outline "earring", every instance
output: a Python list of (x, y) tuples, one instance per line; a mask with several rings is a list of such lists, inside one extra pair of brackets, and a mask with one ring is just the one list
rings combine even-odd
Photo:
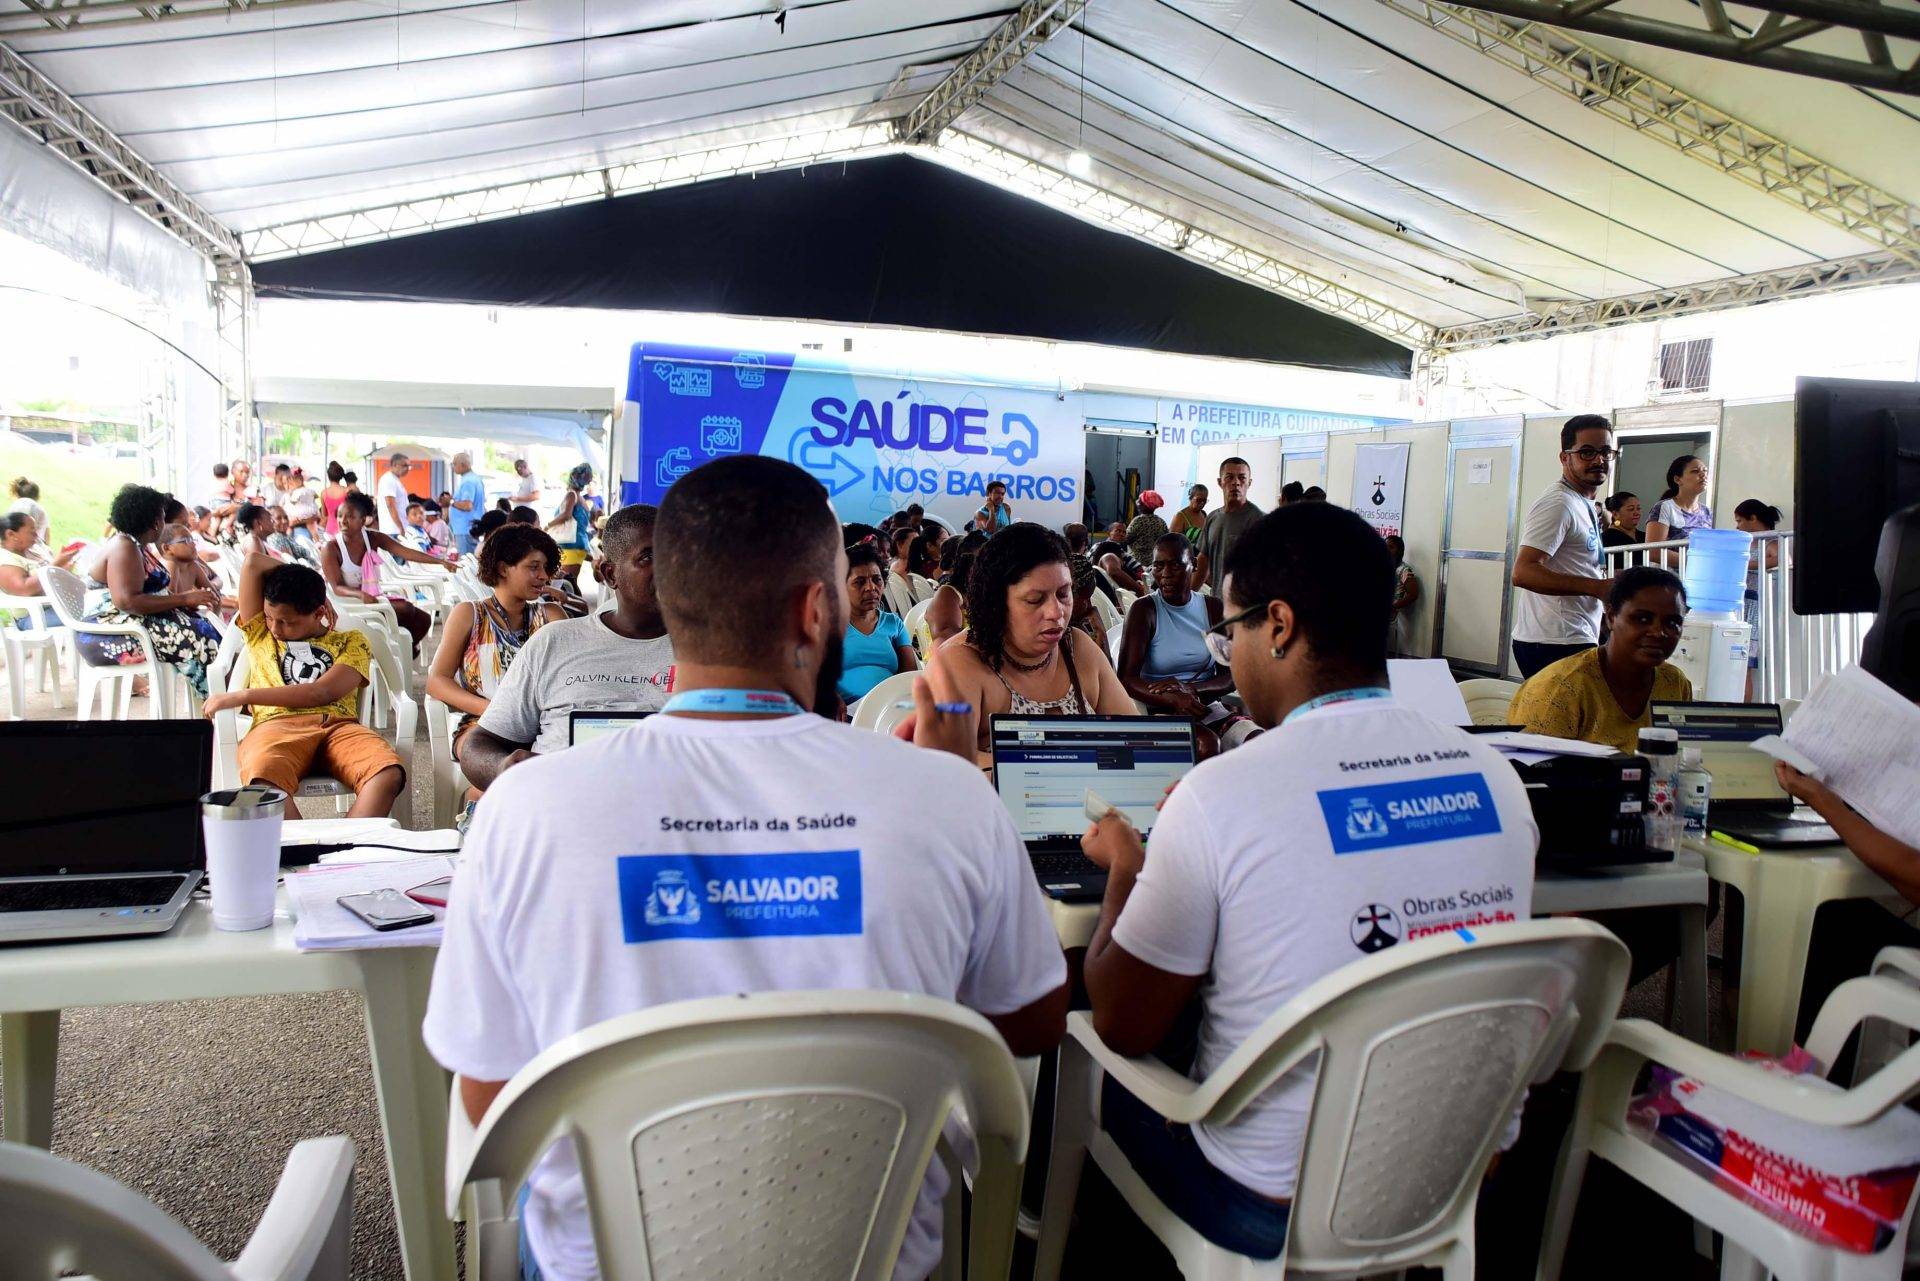
[(1276, 660), (1281, 660), (1285, 658), (1286, 647), (1284, 644), (1271, 648), (1270, 653), (1271, 657)]

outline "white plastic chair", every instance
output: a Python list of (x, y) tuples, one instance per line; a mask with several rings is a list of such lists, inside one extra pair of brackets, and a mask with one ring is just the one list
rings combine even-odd
[[(1870, 1123), (1920, 1095), (1920, 1045), (1905, 1049), (1883, 1068), (1843, 1092), (1823, 1091), (1695, 1044), (1646, 1020), (1618, 1021), (1585, 1079), (1553, 1182), (1538, 1274), (1545, 1281), (1558, 1277), (1589, 1153), (1609, 1163), (1723, 1236), (1723, 1281), (1758, 1281), (1767, 1272), (1786, 1281), (1846, 1281), (1899, 1278), (1905, 1264), (1913, 1206), (1911, 1200), (1891, 1243), (1874, 1254), (1855, 1254), (1822, 1243), (1793, 1230), (1720, 1185), (1691, 1159), (1670, 1153), (1627, 1125), (1624, 1113), (1641, 1066), (1653, 1061), (1800, 1121), (1841, 1130)], [(1910, 1030), (1920, 1030), (1920, 991), (1888, 976), (1854, 978), (1835, 989), (1819, 1013), (1805, 1048), (1823, 1063), (1832, 1063), (1850, 1034), (1869, 1020), (1884, 1020)]]
[[(145, 676), (150, 684), (149, 711), (153, 719), (171, 717), (174, 686), (185, 681), (172, 667), (157, 660), (147, 631), (137, 623), (108, 623), (89, 621), (84, 617), (86, 589), (82, 580), (74, 573), (48, 565), (35, 573), (47, 600), (69, 634), (69, 642), (75, 646), (77, 699), (77, 720), (90, 720), (96, 692), (100, 692), (101, 714), (104, 719), (124, 719), (128, 716), (135, 678)], [(78, 638), (87, 635), (134, 639), (143, 655), (139, 663), (102, 666), (88, 662), (78, 654)]]
[(932, 602), (932, 597), (930, 593), (927, 598), (916, 603), (902, 615), (902, 621), (923, 663), (926, 659), (931, 636), (926, 624), (926, 616)]
[(888, 611), (903, 617), (917, 602), (911, 585), (905, 578), (889, 569), (883, 590), (883, 607)]
[(1471, 723), (1475, 725), (1504, 725), (1509, 723), (1508, 709), (1513, 698), (1520, 688), (1519, 682), (1496, 678), (1473, 678), (1459, 682), (1459, 690), (1466, 704)]
[(432, 785), (433, 829), (440, 830), (451, 829), (470, 784), (454, 755), (452, 741), (452, 709), (438, 699), (428, 695), (425, 700), (426, 716), (433, 776)]
[[(380, 680), (372, 679), (359, 693), (359, 721), (373, 728), (375, 705), (383, 705), (395, 729), (395, 750), (409, 772), (417, 730), (418, 705), (404, 694), (402, 677), (394, 669), (398, 664), (388, 646), (375, 642), (368, 644)], [(238, 744), (252, 722), (250, 716), (243, 727), (239, 711), (229, 708), (216, 713), (213, 772), (216, 789), (227, 789), (242, 786), (238, 762)], [(251, 687), (252, 671), (246, 654), (244, 637), (236, 626), (223, 640), (221, 649), (209, 671), (209, 689), (240, 691)], [(302, 778), (294, 794), (301, 797), (333, 797), (337, 811), (345, 812), (355, 794), (344, 784), (330, 776), (319, 775)], [(407, 788), (397, 804), (411, 806), (411, 788)]]
[(899, 672), (882, 680), (853, 706), (852, 724), (857, 728), (871, 729), (881, 733), (888, 733), (911, 713), (896, 706), (898, 702), (911, 701), (913, 694), (913, 681), (918, 672)]
[(143, 1281), (348, 1281), (352, 1217), (352, 1177), (356, 1152), (349, 1138), (335, 1136), (302, 1141), (293, 1148), (266, 1209), (240, 1256), (229, 1265), (216, 1257), (180, 1223), (144, 1197), (114, 1179), (41, 1150), (12, 1143), (0, 1143), (0, 1224), (5, 1224), (0, 1271), (10, 1277), (48, 1278), (75, 1274), (105, 1278), (139, 1278)]
[[(1089, 1154), (1189, 1278), (1355, 1277), (1419, 1266), (1442, 1267), (1449, 1281), (1473, 1276), (1474, 1215), (1482, 1178), (1525, 1088), (1558, 1070), (1583, 1068), (1600, 1047), (1624, 991), (1630, 957), (1618, 938), (1590, 921), (1555, 919), (1459, 931), (1394, 946), (1328, 974), (1279, 1009), (1204, 1081), (1191, 1080), (1154, 1059), (1125, 1059), (1101, 1043), (1087, 1013), (1072, 1013), (1061, 1057), (1055, 1130), (1034, 1275), (1037, 1281), (1057, 1278), (1084, 1156)], [(1317, 1073), (1285, 1249), (1274, 1261), (1259, 1261), (1218, 1248), (1170, 1212), (1097, 1123), (1102, 1080), (1107, 1075), (1172, 1123), (1226, 1125), (1284, 1074), (1317, 1056)]]
[(37, 674), (38, 690), (51, 691), (55, 708), (63, 706), (60, 665), (62, 652), (77, 662), (66, 629), (58, 625), (58, 615), (51, 602), (44, 597), (7, 597), (0, 597), (0, 615), (7, 610), (20, 610), (31, 626), (21, 629), (11, 620), (0, 616), (0, 652), (4, 653), (7, 668), (9, 716), (16, 721), (25, 717), (26, 672), (31, 662)]
[(448, 1214), (467, 1223), (470, 1279), (518, 1278), (512, 1223), (504, 1217), (533, 1165), (557, 1138), (574, 1140), (604, 1281), (645, 1281), (657, 1275), (723, 1281), (758, 1279), (878, 1281), (890, 1277), (923, 1177), (949, 1114), (961, 1107), (978, 1152), (968, 1247), (972, 1276), (999, 1281), (1008, 1274), (1029, 1121), (1028, 1095), (1004, 1041), (981, 1016), (946, 1001), (901, 992), (768, 992), (670, 1004), (608, 1020), (551, 1046), (508, 1082), (477, 1128), (469, 1132), (456, 1081), (448, 1157)]

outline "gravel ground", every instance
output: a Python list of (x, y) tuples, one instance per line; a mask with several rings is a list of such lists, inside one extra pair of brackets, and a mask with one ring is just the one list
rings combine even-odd
[[(63, 1016), (54, 1152), (115, 1176), (175, 1215), (223, 1258), (237, 1255), (264, 1209), (290, 1147), (305, 1137), (345, 1133), (357, 1146), (352, 1276), (358, 1281), (399, 1281), (403, 1279), (359, 1001), (344, 993), (78, 1009)], [(1684, 1225), (1603, 1173), (1591, 1179), (1567, 1273), (1581, 1277), (1614, 1277), (1654, 1256), (1672, 1259), (1675, 1275), (1691, 1275)], [(1067, 1260), (1068, 1277), (1175, 1278), (1171, 1261), (1096, 1175), (1089, 1174)], [(1528, 1220), (1521, 1233), (1535, 1233), (1553, 1142), (1543, 1138), (1528, 1155), (1524, 1178), (1517, 1151), (1511, 1201), (1483, 1197), (1483, 1276), (1532, 1276), (1531, 1248), (1493, 1249), (1484, 1224), (1508, 1204)], [(1629, 992), (1624, 1013), (1659, 1020), (1664, 1013), (1665, 977), (1659, 974)], [(430, 818), (429, 763), (423, 725), (411, 768), (414, 813)], [(46, 695), (29, 694), (29, 717), (71, 717), (73, 708), (55, 709)], [(1715, 1039), (1724, 1036), (1717, 965), (1709, 973)], [(1637, 1229), (1625, 1235), (1591, 1229), (1630, 1214)], [(331, 815), (331, 807), (308, 802), (309, 817)], [(1013, 1273), (1024, 1276), (1030, 1256), (1023, 1247)], [(1709, 946), (1717, 955), (1721, 935), (1716, 917)], [(1648, 1234), (1659, 1227), (1662, 1247), (1650, 1250)]]

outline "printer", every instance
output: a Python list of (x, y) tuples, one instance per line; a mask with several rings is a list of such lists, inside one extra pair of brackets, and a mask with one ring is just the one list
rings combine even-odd
[(1645, 842), (1643, 816), (1648, 791), (1649, 763), (1643, 756), (1614, 753), (1606, 756), (1556, 755), (1530, 763), (1510, 759), (1525, 786), (1540, 835), (1538, 863), (1554, 869), (1573, 871), (1624, 864), (1670, 861), (1674, 852), (1651, 848)]

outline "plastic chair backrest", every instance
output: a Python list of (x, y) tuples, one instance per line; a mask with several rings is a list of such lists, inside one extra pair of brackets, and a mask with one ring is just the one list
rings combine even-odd
[(1208, 1116), (1215, 1124), (1233, 1116), (1291, 1065), (1317, 1052), (1316, 1079), (1286, 1246), (1289, 1265), (1308, 1271), (1371, 1273), (1428, 1255), (1442, 1239), (1470, 1239), (1480, 1179), (1525, 1087), (1561, 1069), (1581, 1070), (1593, 1060), (1614, 1021), (1628, 977), (1629, 953), (1614, 935), (1592, 922), (1566, 918), (1476, 928), (1400, 944), (1334, 972), (1307, 988), (1267, 1021), (1208, 1078), (1230, 1082)]
[(85, 605), (86, 588), (83, 581), (70, 571), (52, 566), (43, 566), (36, 575), (47, 598), (62, 623), (71, 628), (81, 625), (86, 612)]
[(901, 575), (889, 571), (883, 589), (883, 601), (885, 609), (903, 617), (916, 604), (911, 586)]
[[(889, 1277), (942, 1126), (955, 1105), (963, 1107), (981, 1159), (975, 1189), (1010, 1187), (1028, 1140), (1028, 1099), (1006, 1044), (982, 1017), (955, 1004), (925, 996), (888, 992), (779, 992), (683, 1002), (617, 1017), (569, 1037), (542, 1053), (508, 1083), (478, 1128), (464, 1182), (500, 1179), (503, 1189), (516, 1188), (555, 1139), (573, 1139), (605, 1281), (699, 1278), (721, 1281), (769, 1276), (876, 1281)], [(1006, 1276), (1008, 1259), (976, 1260), (976, 1275)]]
[(926, 599), (920, 601), (907, 610), (902, 617), (905, 626), (911, 636), (915, 636), (924, 623), (925, 618), (932, 601), (931, 593)]
[(880, 681), (855, 705), (852, 723), (856, 728), (881, 730), (885, 732), (909, 714), (894, 708), (897, 702), (911, 700), (915, 672), (899, 672)]
[(1508, 723), (1508, 709), (1512, 699), (1521, 687), (1518, 682), (1496, 678), (1473, 678), (1460, 682), (1459, 689), (1473, 725), (1503, 725)]
[(34, 1148), (0, 1142), (0, 1223), (5, 1223), (5, 1275), (40, 1278), (76, 1273), (101, 1277), (138, 1277), (146, 1281), (233, 1281), (229, 1269), (179, 1223), (142, 1196), (105, 1175)]

